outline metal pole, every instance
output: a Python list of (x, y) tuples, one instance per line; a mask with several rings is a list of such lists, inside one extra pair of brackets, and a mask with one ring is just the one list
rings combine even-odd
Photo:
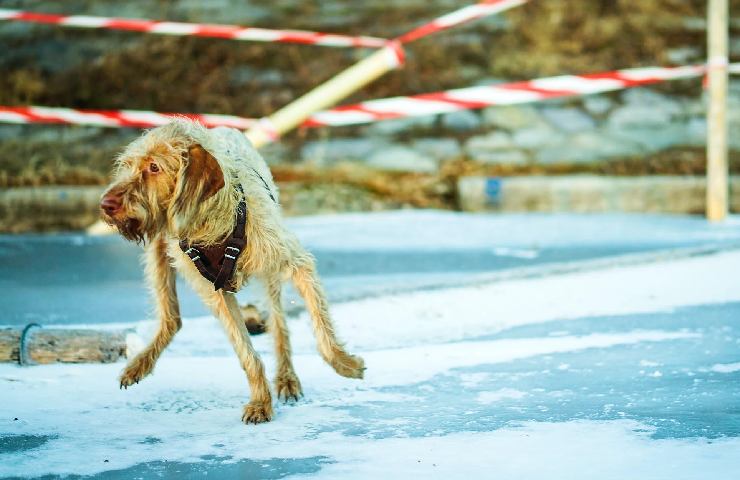
[(709, 102), (707, 113), (707, 183), (706, 216), (709, 221), (721, 221), (728, 215), (728, 188), (727, 131), (726, 115), (727, 103), (728, 69), (728, 0), (708, 0), (708, 80)]

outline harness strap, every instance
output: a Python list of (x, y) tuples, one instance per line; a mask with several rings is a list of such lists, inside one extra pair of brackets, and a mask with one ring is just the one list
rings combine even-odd
[[(212, 265), (204, 251), (207, 247), (191, 246), (186, 239), (180, 239), (179, 244), (180, 248), (191, 260), (202, 276), (214, 284), (215, 290), (223, 289), (233, 291), (234, 286), (230, 284), (239, 257), (247, 244), (246, 232), (247, 214), (247, 207), (243, 189), (240, 183), (236, 187), (241, 194), (241, 198), (237, 207), (236, 218), (236, 224), (232, 233), (225, 243), (223, 255), (220, 261), (212, 259), (218, 264)], [(270, 198), (277, 204), (277, 200), (266, 181), (255, 168), (250, 167), (261, 181)]]
[(186, 239), (180, 239), (179, 244), (181, 249), (191, 260), (202, 276), (214, 284), (215, 291), (230, 286), (226, 289), (233, 292), (233, 286), (229, 285), (238, 259), (245, 247), (247, 242), (246, 235), (247, 207), (242, 186), (237, 183), (237, 188), (241, 195), (236, 214), (236, 224), (232, 233), (226, 242), (220, 269), (216, 271), (217, 266), (212, 265), (209, 261), (206, 254), (195, 245), (191, 246)]
[(238, 190), (243, 194), (237, 208), (237, 218), (236, 225), (231, 237), (227, 241), (221, 268), (216, 278), (213, 283), (216, 290), (223, 288), (233, 275), (237, 260), (246, 245), (246, 203), (241, 185), (238, 185)]
[(189, 257), (203, 277), (212, 282), (214, 282), (216, 278), (211, 272), (211, 265), (204, 253), (199, 250), (196, 246), (189, 246), (187, 240), (182, 239), (179, 243), (181, 250)]

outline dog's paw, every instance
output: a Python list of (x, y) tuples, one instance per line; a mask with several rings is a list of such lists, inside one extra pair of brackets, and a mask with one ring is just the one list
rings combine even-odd
[(256, 335), (264, 333), (267, 329), (267, 314), (261, 312), (253, 305), (250, 304), (239, 307), (243, 317), (245, 324), (250, 335)]
[(300, 381), (292, 370), (278, 374), (275, 382), (278, 399), (288, 402), (290, 400), (298, 401), (299, 397), (303, 397)]
[(364, 361), (361, 357), (353, 355), (346, 354), (336, 356), (330, 364), (339, 375), (349, 378), (362, 379), (366, 368), (364, 364)]
[(135, 360), (126, 367), (120, 377), (120, 388), (127, 388), (132, 385), (138, 383), (151, 372), (151, 368), (146, 363), (145, 362)]
[(242, 421), (247, 424), (256, 424), (270, 421), (272, 416), (272, 406), (270, 402), (251, 402), (245, 405), (243, 410)]

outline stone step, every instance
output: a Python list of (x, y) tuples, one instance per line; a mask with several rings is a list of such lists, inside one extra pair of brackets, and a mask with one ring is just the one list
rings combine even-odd
[[(656, 176), (624, 177), (585, 175), (541, 176), (495, 177), (468, 176), (458, 179), (458, 202), (463, 211), (541, 212), (639, 212), (704, 214), (706, 179), (702, 176)], [(740, 212), (740, 176), (730, 176), (730, 212)]]

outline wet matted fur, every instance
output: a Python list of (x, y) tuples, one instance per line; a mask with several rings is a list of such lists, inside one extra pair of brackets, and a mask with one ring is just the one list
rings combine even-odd
[(185, 119), (178, 119), (168, 124), (149, 131), (129, 145), (118, 158), (113, 181), (102, 198), (113, 198), (117, 208), (103, 213), (104, 220), (117, 228), (125, 238), (145, 244), (145, 270), (156, 304), (159, 328), (152, 342), (127, 365), (120, 378), (122, 388), (137, 383), (151, 372), (160, 354), (181, 327), (179, 307), (175, 285), (175, 271), (180, 272), (222, 323), (246, 374), (251, 390), (251, 398), (244, 408), (243, 421), (254, 423), (268, 421), (272, 415), (272, 401), (262, 362), (252, 346), (235, 295), (214, 289), (213, 284), (203, 278), (191, 261), (178, 246), (179, 239), (203, 245), (221, 244), (231, 233), (235, 223), (235, 214), (240, 195), (236, 185), (242, 185), (248, 209), (246, 234), (247, 245), (237, 262), (233, 279), (238, 290), (250, 276), (261, 280), (266, 287), (271, 306), (268, 327), (274, 338), (277, 361), (276, 392), (279, 398), (296, 400), (302, 395), (300, 382), (294, 371), (287, 328), (281, 304), (281, 283), (290, 279), (304, 299), (311, 318), (320, 354), (341, 376), (362, 379), (365, 364), (361, 358), (347, 353), (336, 337), (324, 293), (316, 273), (314, 258), (285, 227), (279, 205), (278, 189), (265, 162), (240, 131), (223, 127), (209, 129)]

